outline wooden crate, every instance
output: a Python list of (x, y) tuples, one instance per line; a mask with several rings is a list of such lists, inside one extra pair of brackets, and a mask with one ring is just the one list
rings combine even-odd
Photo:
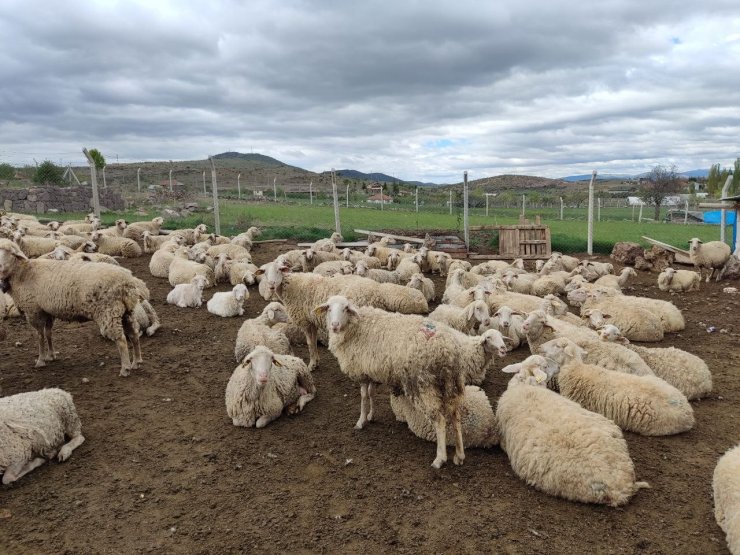
[(495, 255), (479, 255), (470, 257), (477, 259), (513, 259), (517, 258), (528, 259), (545, 259), (551, 256), (551, 233), (549, 227), (541, 224), (538, 218), (534, 224), (521, 218), (519, 225), (495, 225), (479, 226), (475, 228), (471, 227), (471, 230), (485, 230), (498, 231), (499, 237), (499, 253)]

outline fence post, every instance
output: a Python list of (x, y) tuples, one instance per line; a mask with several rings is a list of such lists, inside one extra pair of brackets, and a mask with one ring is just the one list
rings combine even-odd
[(137, 171), (137, 190), (140, 194), (140, 176), (141, 168), (138, 168)]
[(310, 203), (312, 206), (313, 202), (312, 185), (312, 181), (310, 181), (309, 186)]
[(419, 187), (417, 186), (415, 190), (415, 210), (418, 214), (418, 207), (419, 209), (418, 200)]
[(339, 212), (339, 205), (337, 187), (334, 168), (332, 168), (331, 173), (331, 177), (333, 197), (333, 201), (335, 222), (335, 228), (336, 232), (341, 234), (341, 230)]
[(213, 159), (209, 155), (209, 160), (211, 165), (212, 187), (212, 192), (214, 208), (214, 222), (215, 232), (218, 236), (221, 234), (220, 221), (220, 216), (218, 195), (217, 188), (217, 179), (215, 165)]
[(638, 218), (638, 223), (641, 223), (642, 217), (643, 208), (643, 204), (640, 204), (640, 206)]
[(276, 204), (277, 202), (276, 183), (276, 177), (274, 177), (273, 182), (274, 201)]
[(449, 213), (451, 216), (452, 212), (452, 188), (450, 188), (449, 195)]
[(238, 194), (238, 198), (240, 201), (241, 196), (240, 181), (241, 173), (238, 173), (237, 180)]
[(384, 196), (383, 189), (383, 185), (381, 184), (380, 188), (381, 206), (381, 211), (385, 210), (384, 209), (384, 199), (383, 194)]
[(469, 250), (469, 224), (468, 217), (469, 219), (468, 204), (469, 197), (468, 184), (468, 172), (464, 170), (463, 191), (463, 204), (464, 202), (463, 211), (464, 241), (466, 246), (466, 250)]
[(206, 183), (206, 174), (205, 169), (202, 174), (204, 196), (207, 196)]
[(588, 222), (587, 245), (587, 251), (588, 255), (593, 255), (593, 223), (594, 216), (593, 212), (594, 204), (594, 182), (597, 174), (597, 170), (593, 170), (589, 185), (588, 206)]
[(87, 149), (83, 147), (82, 151), (87, 159), (90, 166), (91, 174), (92, 191), (93, 209), (96, 217), (100, 218), (100, 207), (98, 191), (97, 177), (94, 159), (90, 155)]
[[(725, 242), (726, 238), (726, 210), (721, 208), (720, 223), (720, 241)], [(728, 175), (727, 179), (722, 189), (721, 194), (721, 198), (726, 198), (729, 194), (729, 189), (732, 183), (732, 175)], [(737, 226), (737, 221), (735, 225)]]
[(601, 199), (600, 196), (597, 200), (598, 206), (597, 219), (600, 223), (601, 219), (600, 215), (601, 213)]
[(346, 190), (346, 207), (349, 208), (349, 189), (350, 185), (348, 184), (347, 183)]
[(103, 187), (106, 188), (107, 188), (106, 177), (105, 171), (106, 167), (106, 165), (104, 165), (102, 169), (103, 181)]
[(560, 198), (560, 219), (562, 222), (563, 218), (564, 210), (564, 204), (563, 199), (562, 197), (558, 197)]
[(687, 199), (685, 202), (685, 203), (684, 225), (687, 225), (688, 221), (688, 216), (689, 202)]
[(524, 193), (522, 196), (522, 207), (521, 216), (524, 217), (525, 217), (526, 211), (526, 196)]

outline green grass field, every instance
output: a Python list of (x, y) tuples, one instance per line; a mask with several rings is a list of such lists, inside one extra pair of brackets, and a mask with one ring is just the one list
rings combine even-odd
[[(291, 238), (308, 241), (327, 236), (335, 228), (332, 206), (235, 201), (222, 201), (220, 211), (222, 234), (235, 234), (253, 225), (264, 227), (263, 238)], [(594, 223), (594, 248), (596, 252), (608, 253), (616, 241), (633, 241), (647, 245), (640, 237), (645, 235), (685, 249), (688, 241), (693, 236), (706, 241), (719, 239), (719, 226), (692, 224), (688, 225), (651, 222), (632, 222), (630, 208), (603, 208), (601, 221)], [(391, 209), (341, 207), (340, 214), (343, 234), (348, 241), (363, 238), (354, 233), (353, 229), (384, 230), (407, 230), (411, 232), (430, 230), (447, 230), (462, 234), (462, 213), (456, 209), (452, 213), (424, 211), (419, 212)], [(559, 210), (544, 208), (527, 210), (527, 217), (533, 220), (537, 214), (551, 228), (553, 249), (565, 252), (583, 252), (586, 248), (587, 225), (584, 210), (567, 209), (563, 221), (559, 220)], [(489, 217), (485, 217), (485, 209), (472, 209), (470, 216), (470, 225), (497, 224), (514, 224), (518, 222), (518, 209), (491, 209)], [(192, 227), (201, 222), (213, 227), (214, 215), (206, 212), (167, 221), (164, 228)], [(130, 221), (146, 219), (131, 212), (119, 213), (110, 212), (103, 215), (104, 224), (110, 224), (117, 218), (123, 217)], [(65, 214), (65, 219), (77, 219), (83, 216), (78, 214)], [(486, 238), (474, 237), (472, 248), (476, 246)], [(150, 217), (156, 216), (159, 212), (152, 211)]]

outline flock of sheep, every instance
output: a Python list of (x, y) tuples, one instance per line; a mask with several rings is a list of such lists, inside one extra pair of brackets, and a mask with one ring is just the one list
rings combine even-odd
[[(138, 337), (156, 333), (159, 323), (145, 283), (117, 263), (116, 258), (151, 254), (150, 273), (172, 285), (166, 302), (184, 308), (202, 306), (204, 291), (219, 284), (232, 284), (232, 291), (214, 293), (206, 303), (208, 312), (224, 317), (241, 317), (252, 285), (268, 303), (260, 314), (243, 321), (235, 337), (236, 367), (225, 389), (226, 411), (235, 426), (263, 427), (282, 415), (299, 413), (317, 394), (312, 374), (319, 364), (318, 341), (327, 345), (343, 373), (360, 385), (359, 430), (374, 419), (375, 392), (380, 384), (389, 387), (392, 412), (419, 437), (436, 443), (435, 469), (447, 462), (447, 446), (454, 446), (454, 464), (463, 464), (466, 447), (502, 446), (518, 476), (542, 492), (576, 501), (621, 506), (648, 484), (637, 480), (622, 430), (652, 436), (682, 433), (694, 427), (694, 414), (689, 401), (710, 394), (713, 376), (702, 359), (682, 349), (650, 347), (631, 343), (656, 341), (685, 328), (682, 312), (671, 302), (627, 295), (621, 290), (635, 271), (626, 267), (616, 276), (612, 265), (555, 254), (528, 273), (521, 262), (488, 261), (476, 266), (425, 246), (394, 248), (386, 238), (371, 243), (364, 252), (338, 248), (338, 233), (305, 249), (290, 250), (258, 268), (252, 261), (251, 248), (259, 230), (254, 227), (233, 238), (209, 234), (205, 225), (161, 234), (162, 218), (101, 229), (98, 219), (42, 225), (29, 216), (5, 215), (0, 226), (1, 316), (23, 315), (38, 333), (38, 368), (55, 359), (52, 332), (54, 319), (95, 321), (102, 335), (118, 345), (122, 377), (143, 362)], [(64, 461), (84, 440), (71, 395), (57, 388), (0, 397), (0, 468), (6, 485), (52, 458)], [(740, 447), (724, 454), (714, 475), (716, 519), (726, 532), (731, 551), (740, 554)], [(500, 370), (513, 375), (494, 409), (480, 385), (507, 351), (527, 346), (532, 356)], [(720, 269), (731, 256), (726, 244), (694, 240), (690, 252), (698, 271)], [(657, 279), (662, 290), (691, 292), (699, 288), (701, 274), (668, 268)], [(437, 293), (429, 273), (446, 276), (445, 291)], [(293, 355), (298, 344), (308, 345), (309, 363)], [(439, 298), (443, 302), (430, 312), (429, 303)]]

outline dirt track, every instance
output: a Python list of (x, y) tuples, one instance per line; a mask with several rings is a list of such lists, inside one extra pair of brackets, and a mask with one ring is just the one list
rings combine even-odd
[[(379, 399), (376, 421), (360, 432), (353, 429), (359, 410), (359, 390), (341, 374), (332, 355), (322, 348), (322, 362), (315, 375), (319, 394), (300, 416), (282, 417), (263, 430), (233, 428), (224, 410), (224, 388), (234, 367), (233, 344), (241, 319), (221, 319), (201, 309), (177, 309), (163, 303), (169, 287), (166, 281), (150, 277), (147, 257), (124, 263), (149, 284), (163, 327), (153, 338), (143, 339), (144, 368), (119, 378), (116, 346), (102, 339), (93, 323), (55, 325), (55, 336), (62, 359), (39, 371), (33, 368), (36, 340), (29, 326), (17, 319), (8, 324), (8, 338), (0, 344), (0, 372), (3, 395), (57, 385), (73, 393), (87, 440), (66, 463), (47, 464), (10, 487), (0, 486), (0, 517), (6, 509), (11, 517), (0, 519), (0, 553), (227, 553), (247, 551), (353, 552), (357, 551), (555, 553), (727, 553), (723, 533), (714, 522), (710, 478), (719, 455), (740, 441), (740, 297), (722, 294), (722, 285), (710, 284), (697, 294), (670, 297), (655, 288), (655, 276), (641, 273), (631, 293), (673, 300), (685, 313), (688, 329), (654, 346), (676, 345), (705, 358), (714, 375), (714, 394), (693, 405), (698, 425), (686, 435), (652, 438), (625, 433), (639, 479), (651, 482), (652, 489), (639, 492), (627, 507), (616, 509), (574, 503), (542, 494), (515, 478), (503, 451), (470, 449), (464, 465), (433, 471), (434, 445), (418, 439), (393, 417), (384, 394)], [(485, 388), (494, 403), (509, 379), (499, 372), (488, 376)], [(254, 258), (259, 264), (277, 255), (276, 247), (257, 247)], [(246, 307), (250, 318), (265, 305), (254, 289)], [(520, 349), (507, 357), (507, 363), (522, 360), (528, 353)], [(699, 322), (729, 331), (709, 334)]]

